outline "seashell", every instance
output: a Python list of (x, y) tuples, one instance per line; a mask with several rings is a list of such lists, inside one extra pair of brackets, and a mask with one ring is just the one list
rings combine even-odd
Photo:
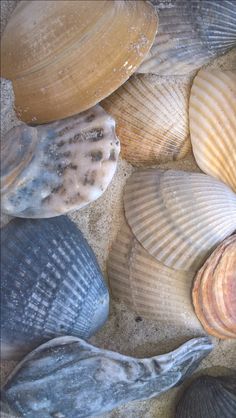
[(88, 338), (102, 326), (108, 317), (109, 303), (109, 294), (101, 272), (93, 252), (81, 233), (67, 217), (63, 216), (57, 218), (41, 220), (15, 219), (1, 230), (2, 258), (1, 276), (2, 280), (1, 288), (2, 292), (1, 305), (1, 351), (3, 358), (13, 359), (22, 356), (40, 344), (52, 338), (70, 333), (72, 335), (84, 338)]
[(203, 375), (194, 380), (184, 393), (177, 406), (175, 417), (176, 418), (236, 418), (236, 377), (231, 377), (227, 376), (217, 377)]
[(159, 28), (153, 45), (149, 53), (137, 71), (140, 73), (153, 73), (161, 75), (178, 75), (187, 74), (199, 68), (218, 56), (227, 52), (236, 45), (236, 4), (235, 0), (220, 1), (208, 0), (171, 0), (170, 4), (163, 7), (163, 0), (151, 0), (159, 16)]
[(157, 17), (153, 7), (143, 1), (112, 1), (108, 0), (52, 1), (35, 0), (21, 2), (15, 9), (5, 30), (2, 41), (2, 77), (12, 80), (14, 90), (16, 111), (19, 118), (27, 123), (35, 123), (39, 124), (65, 118), (89, 109), (114, 91), (127, 80), (140, 64), (149, 50), (154, 40), (157, 28)]
[(20, 217), (40, 218), (57, 216), (82, 207), (97, 199), (106, 189), (111, 181), (116, 169), (120, 147), (119, 142), (115, 134), (115, 121), (98, 105), (88, 111), (74, 117), (34, 128), (22, 125), (10, 130), (3, 140), (1, 154), (1, 171), (2, 189), (1, 193), (2, 211), (7, 214)]
[(207, 332), (219, 338), (236, 338), (236, 235), (232, 235), (219, 245), (211, 255), (197, 274), (194, 284), (192, 296), (196, 314)]
[(137, 314), (147, 318), (155, 320), (162, 324), (174, 324), (182, 330), (190, 329), (191, 333), (196, 330), (202, 333), (202, 328), (194, 312), (191, 302), (191, 290), (194, 273), (170, 269), (159, 262), (144, 249), (134, 236), (129, 226), (125, 222), (115, 242), (109, 255), (108, 264), (108, 273), (109, 281), (113, 295), (119, 298), (128, 304)]
[(190, 117), (190, 126), (191, 138), (194, 155), (199, 166), (204, 172), (218, 178), (227, 184), (236, 192), (236, 72), (230, 71), (209, 71), (201, 70), (194, 80), (191, 92), (189, 113)]
[(27, 356), (17, 367), (3, 389), (3, 396), (10, 406), (27, 418), (49, 418), (53, 417), (68, 418), (83, 418), (93, 416), (110, 410), (129, 401), (147, 399), (158, 395), (183, 381), (185, 377), (191, 374), (201, 361), (212, 350), (212, 344), (208, 338), (196, 338), (189, 341), (170, 353), (145, 359), (137, 359), (106, 350), (97, 348), (80, 339), (67, 336), (55, 339), (42, 345)]
[(127, 183), (124, 196), (125, 212), (127, 220), (135, 236), (148, 252), (159, 261), (167, 266), (177, 270), (196, 271), (203, 263), (212, 250), (225, 238), (233, 233), (236, 228), (236, 195), (226, 185), (215, 179), (200, 173), (193, 173), (171, 170), (165, 171), (154, 170), (140, 170), (132, 174)]
[(138, 75), (130, 78), (126, 83), (110, 96), (104, 100), (101, 104), (107, 112), (111, 114), (116, 120), (116, 131), (122, 145), (121, 149), (122, 157), (135, 166), (150, 165), (171, 160), (182, 159), (191, 149), (191, 144), (189, 136), (188, 113), (188, 103), (190, 91), (190, 83), (174, 79), (166, 81), (167, 80), (154, 75)]

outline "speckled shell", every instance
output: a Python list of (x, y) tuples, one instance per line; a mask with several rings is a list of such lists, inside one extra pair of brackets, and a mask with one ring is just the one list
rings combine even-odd
[(201, 361), (212, 350), (212, 344), (208, 338), (196, 338), (189, 341), (170, 353), (145, 359), (137, 359), (106, 350), (100, 349), (88, 344), (81, 339), (69, 337), (61, 337), (53, 340), (41, 346), (27, 356), (15, 370), (3, 389), (3, 395), (10, 405), (26, 418), (83, 418), (101, 414), (129, 401), (147, 399), (158, 395), (181, 382), (194, 371)]
[(18, 116), (25, 122), (38, 124), (60, 119), (79, 113), (92, 107), (123, 84), (138, 67), (151, 47), (157, 30), (157, 17), (153, 6), (143, 1), (84, 0), (76, 1), (52, 1), (35, 0), (20, 2), (13, 13), (4, 32), (2, 43), (2, 77), (12, 80), (15, 96), (15, 105)]
[(40, 218), (57, 216), (82, 207), (101, 196), (111, 181), (116, 169), (120, 146), (119, 141), (115, 134), (115, 121), (98, 105), (77, 116), (35, 128), (22, 125), (9, 131), (2, 141), (1, 156), (1, 197), (2, 211), (7, 214), (20, 217)]
[(236, 235), (233, 235), (220, 244), (208, 259), (198, 273), (194, 282), (193, 293), (193, 302), (197, 316), (208, 333), (220, 338), (236, 338)]
[(236, 193), (236, 72), (215, 70), (211, 71), (201, 70), (195, 78), (193, 84), (191, 91), (190, 104), (189, 110), (191, 139), (193, 148), (193, 153), (200, 168), (206, 173), (216, 177), (230, 186)]
[(175, 418), (236, 418), (236, 376), (232, 377), (216, 377), (205, 375), (203, 375), (194, 380), (184, 393), (177, 406), (176, 411)]
[(218, 56), (228, 51), (236, 45), (236, 0), (172, 0), (166, 3), (161, 0), (150, 0), (159, 14), (159, 28), (153, 45), (149, 53), (137, 71), (143, 73), (153, 73), (161, 75), (179, 75), (189, 73), (199, 68)]
[(194, 273), (190, 272), (178, 271), (168, 268), (159, 262), (144, 249), (134, 236), (128, 225), (124, 223), (120, 231), (109, 255), (108, 264), (108, 272), (109, 282), (113, 295), (121, 299), (139, 315), (156, 321), (158, 327), (164, 324), (175, 324), (178, 334), (183, 331), (192, 335), (194, 331), (203, 334), (203, 330), (194, 312), (191, 300), (191, 290)]
[(100, 104), (116, 119), (117, 134), (121, 142), (121, 148), (122, 156), (132, 164), (136, 166), (150, 165), (171, 160), (182, 159), (191, 149), (191, 144), (189, 136), (188, 107), (190, 88), (190, 82), (185, 82), (180, 79), (169, 79), (163, 78), (153, 75), (137, 75), (131, 77), (126, 83)]
[(45, 220), (14, 219), (5, 227), (1, 231), (1, 261), (1, 354), (3, 358), (14, 359), (21, 357), (39, 344), (57, 336), (69, 334), (84, 338), (88, 338), (98, 330), (107, 319), (109, 307), (109, 294), (101, 272), (93, 252), (81, 233), (66, 216)]
[(164, 171), (154, 169), (150, 170), (140, 170), (132, 174), (127, 183), (124, 196), (125, 212), (127, 220), (134, 234), (147, 251), (159, 261), (167, 266), (177, 270), (198, 270), (211, 252), (222, 240), (233, 233), (236, 228), (236, 195), (223, 183), (204, 174), (170, 170)]

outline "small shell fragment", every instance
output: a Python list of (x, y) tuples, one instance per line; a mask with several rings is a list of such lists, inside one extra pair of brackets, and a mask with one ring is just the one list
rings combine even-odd
[(49, 124), (39, 126), (35, 128), (22, 125), (11, 130), (2, 141), (1, 158), (1, 195), (2, 211), (9, 215), (20, 217), (41, 218), (57, 216), (82, 207), (97, 199), (105, 191), (112, 179), (116, 169), (120, 148), (119, 141), (115, 134), (115, 121), (98, 105), (89, 110), (76, 116)]

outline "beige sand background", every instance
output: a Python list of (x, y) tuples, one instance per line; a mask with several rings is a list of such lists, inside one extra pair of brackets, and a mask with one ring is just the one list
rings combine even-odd
[[(137, 321), (137, 314), (131, 311), (122, 303), (111, 296), (111, 303), (109, 319), (103, 329), (95, 336), (91, 338), (91, 342), (100, 347), (117, 351), (127, 355), (145, 357), (164, 353), (175, 348), (188, 339), (197, 335), (203, 335), (204, 332), (194, 331), (191, 326), (191, 319), (185, 328), (180, 328), (176, 322), (169, 326), (164, 326), (158, 322), (142, 319)], [(70, 214), (70, 218), (75, 221), (78, 226), (82, 231), (96, 254), (99, 263), (106, 276), (106, 262), (110, 248), (123, 221), (124, 217), (122, 197), (123, 189), (127, 179), (134, 169), (131, 165), (120, 159), (115, 177), (112, 183), (102, 197), (82, 210)], [(177, 399), (186, 385), (186, 381), (180, 388), (175, 388), (157, 398), (147, 401), (129, 403), (109, 413), (101, 415), (100, 418), (174, 418), (174, 411)], [(213, 351), (203, 362), (195, 374), (195, 376), (206, 371), (214, 375), (218, 373), (227, 374), (229, 368), (236, 370), (236, 341), (226, 341), (214, 339), (215, 346)], [(2, 135), (12, 127), (19, 124), (13, 109), (13, 96), (10, 82), (1, 79), (1, 129)], [(236, 49), (210, 64), (210, 68), (236, 69)], [(160, 168), (175, 168), (187, 171), (200, 171), (197, 166), (192, 155), (181, 161), (161, 165)], [(1, 33), (8, 20), (18, 1), (1, 0)], [(11, 362), (3, 362), (1, 367), (2, 385), (7, 376), (17, 363)]]

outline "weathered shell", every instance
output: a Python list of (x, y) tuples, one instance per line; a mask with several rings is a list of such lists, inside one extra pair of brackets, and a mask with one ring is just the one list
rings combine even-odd
[(101, 104), (105, 109), (109, 113), (115, 118), (116, 122), (117, 134), (121, 142), (121, 148), (122, 156), (132, 164), (136, 166), (149, 165), (170, 160), (182, 159), (191, 149), (191, 144), (189, 134), (188, 111), (188, 106), (190, 90), (190, 82), (184, 82), (179, 79), (167, 80), (154, 75), (137, 75), (132, 77), (126, 83), (110, 96), (104, 100)]
[(177, 75), (189, 73), (199, 68), (218, 56), (228, 51), (236, 45), (236, 0), (171, 0), (166, 6), (162, 0), (150, 0), (157, 10), (159, 17), (159, 28), (153, 45), (149, 53), (137, 71), (143, 73), (153, 73), (161, 75)]
[(74, 117), (34, 128), (22, 125), (10, 130), (2, 142), (1, 157), (1, 176), (2, 186), (1, 195), (2, 211), (7, 214), (20, 217), (40, 218), (56, 216), (84, 206), (101, 196), (111, 181), (116, 169), (120, 146), (119, 141), (115, 134), (115, 121), (98, 105), (89, 110)]
[(26, 418), (83, 418), (93, 416), (112, 409), (127, 402), (134, 400), (148, 399), (158, 395), (183, 381), (185, 377), (191, 374), (201, 361), (212, 350), (212, 344), (208, 338), (197, 338), (189, 341), (170, 353), (146, 359), (137, 359), (94, 347), (80, 339), (71, 337), (62, 337), (53, 340), (41, 346), (26, 357), (15, 370), (3, 389), (3, 394), (8, 403)]
[(225, 238), (233, 233), (236, 228), (236, 195), (223, 183), (204, 174), (170, 170), (165, 171), (154, 170), (140, 170), (132, 174), (127, 183), (124, 196), (125, 212), (127, 220), (135, 236), (149, 253), (165, 265), (174, 269), (187, 271), (191, 270), (196, 271), (203, 263), (212, 250)]
[(69, 333), (78, 337), (87, 338), (96, 332), (107, 319), (109, 307), (109, 294), (101, 272), (93, 252), (81, 233), (66, 216), (46, 220), (14, 219), (1, 230), (2, 259), (1, 268), (1, 345), (1, 351), (3, 358), (19, 358), (40, 344), (52, 338)]
[(171, 324), (175, 323), (176, 328), (192, 335), (193, 331), (203, 333), (202, 328), (195, 314), (191, 301), (191, 290), (194, 273), (174, 270), (167, 267), (160, 263), (145, 250), (133, 235), (129, 226), (125, 223), (120, 231), (109, 255), (108, 264), (108, 272), (109, 282), (113, 295), (119, 298), (128, 304), (138, 314), (144, 317), (158, 321), (156, 325)]
[(20, 2), (13, 13), (4, 32), (2, 43), (2, 77), (12, 80), (15, 96), (15, 105), (18, 116), (27, 123), (43, 123), (67, 117), (89, 109), (122, 85), (137, 68), (149, 50), (154, 40), (157, 28), (157, 18), (153, 6), (143, 1), (84, 0), (76, 1), (52, 1), (35, 0)]
[(194, 156), (200, 168), (206, 173), (216, 177), (230, 186), (236, 193), (236, 72), (215, 70), (211, 71), (201, 70), (194, 80), (191, 91), (189, 112), (190, 118), (190, 130)]
[(236, 418), (236, 377), (231, 377), (227, 376), (216, 377), (205, 375), (203, 375), (194, 380), (184, 393), (177, 406), (176, 411), (175, 418)]
[(198, 273), (195, 280), (193, 290), (193, 302), (197, 316), (208, 333), (221, 338), (236, 338), (236, 235), (232, 235), (219, 245), (205, 263)]

